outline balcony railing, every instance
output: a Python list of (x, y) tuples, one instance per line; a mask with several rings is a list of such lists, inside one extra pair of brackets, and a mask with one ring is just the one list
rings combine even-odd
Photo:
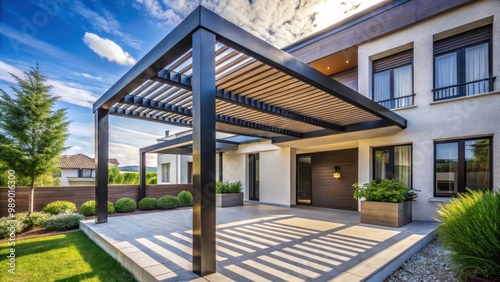
[(385, 107), (389, 109), (392, 109), (405, 107), (414, 105), (414, 98), (415, 94), (410, 94), (412, 95), (408, 95), (384, 100), (376, 101), (376, 102)]
[(493, 91), (493, 85), (496, 77), (492, 77), (479, 80), (449, 86), (437, 88), (432, 90), (434, 94), (434, 101), (438, 101), (460, 97), (471, 96), (477, 94)]

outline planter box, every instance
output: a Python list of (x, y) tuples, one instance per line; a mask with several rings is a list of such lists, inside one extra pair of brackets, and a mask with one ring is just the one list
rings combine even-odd
[(408, 201), (401, 203), (373, 202), (374, 201), (361, 201), (361, 223), (363, 223), (393, 227), (397, 228), (412, 222), (412, 202)]
[(216, 194), (216, 206), (224, 208), (225, 207), (239, 206), (243, 206), (243, 193), (230, 193), (226, 194)]

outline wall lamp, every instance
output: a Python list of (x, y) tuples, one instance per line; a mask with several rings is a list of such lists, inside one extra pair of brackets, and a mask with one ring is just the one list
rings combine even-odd
[(333, 178), (338, 179), (342, 178), (341, 177), (341, 170), (339, 169), (342, 169), (338, 166), (335, 166), (335, 172), (333, 174)]

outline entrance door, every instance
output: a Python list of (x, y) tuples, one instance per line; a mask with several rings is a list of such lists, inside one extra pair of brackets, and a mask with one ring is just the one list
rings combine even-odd
[(305, 156), (299, 156), (297, 162), (297, 204), (311, 204), (311, 155)]
[(249, 200), (252, 200), (259, 201), (259, 154), (250, 154), (249, 157)]

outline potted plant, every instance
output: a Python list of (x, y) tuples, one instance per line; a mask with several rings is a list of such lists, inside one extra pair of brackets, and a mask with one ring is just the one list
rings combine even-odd
[(228, 181), (218, 181), (216, 184), (216, 207), (222, 207), (243, 206), (243, 195), (242, 190), (243, 186), (241, 181), (230, 182)]
[(394, 179), (386, 179), (382, 180), (374, 180), (361, 186), (357, 182), (352, 186), (355, 188), (354, 199), (365, 199), (361, 204), (361, 223), (373, 224), (391, 227), (400, 227), (412, 222), (412, 201), (417, 197), (416, 190), (408, 188), (402, 183)]

